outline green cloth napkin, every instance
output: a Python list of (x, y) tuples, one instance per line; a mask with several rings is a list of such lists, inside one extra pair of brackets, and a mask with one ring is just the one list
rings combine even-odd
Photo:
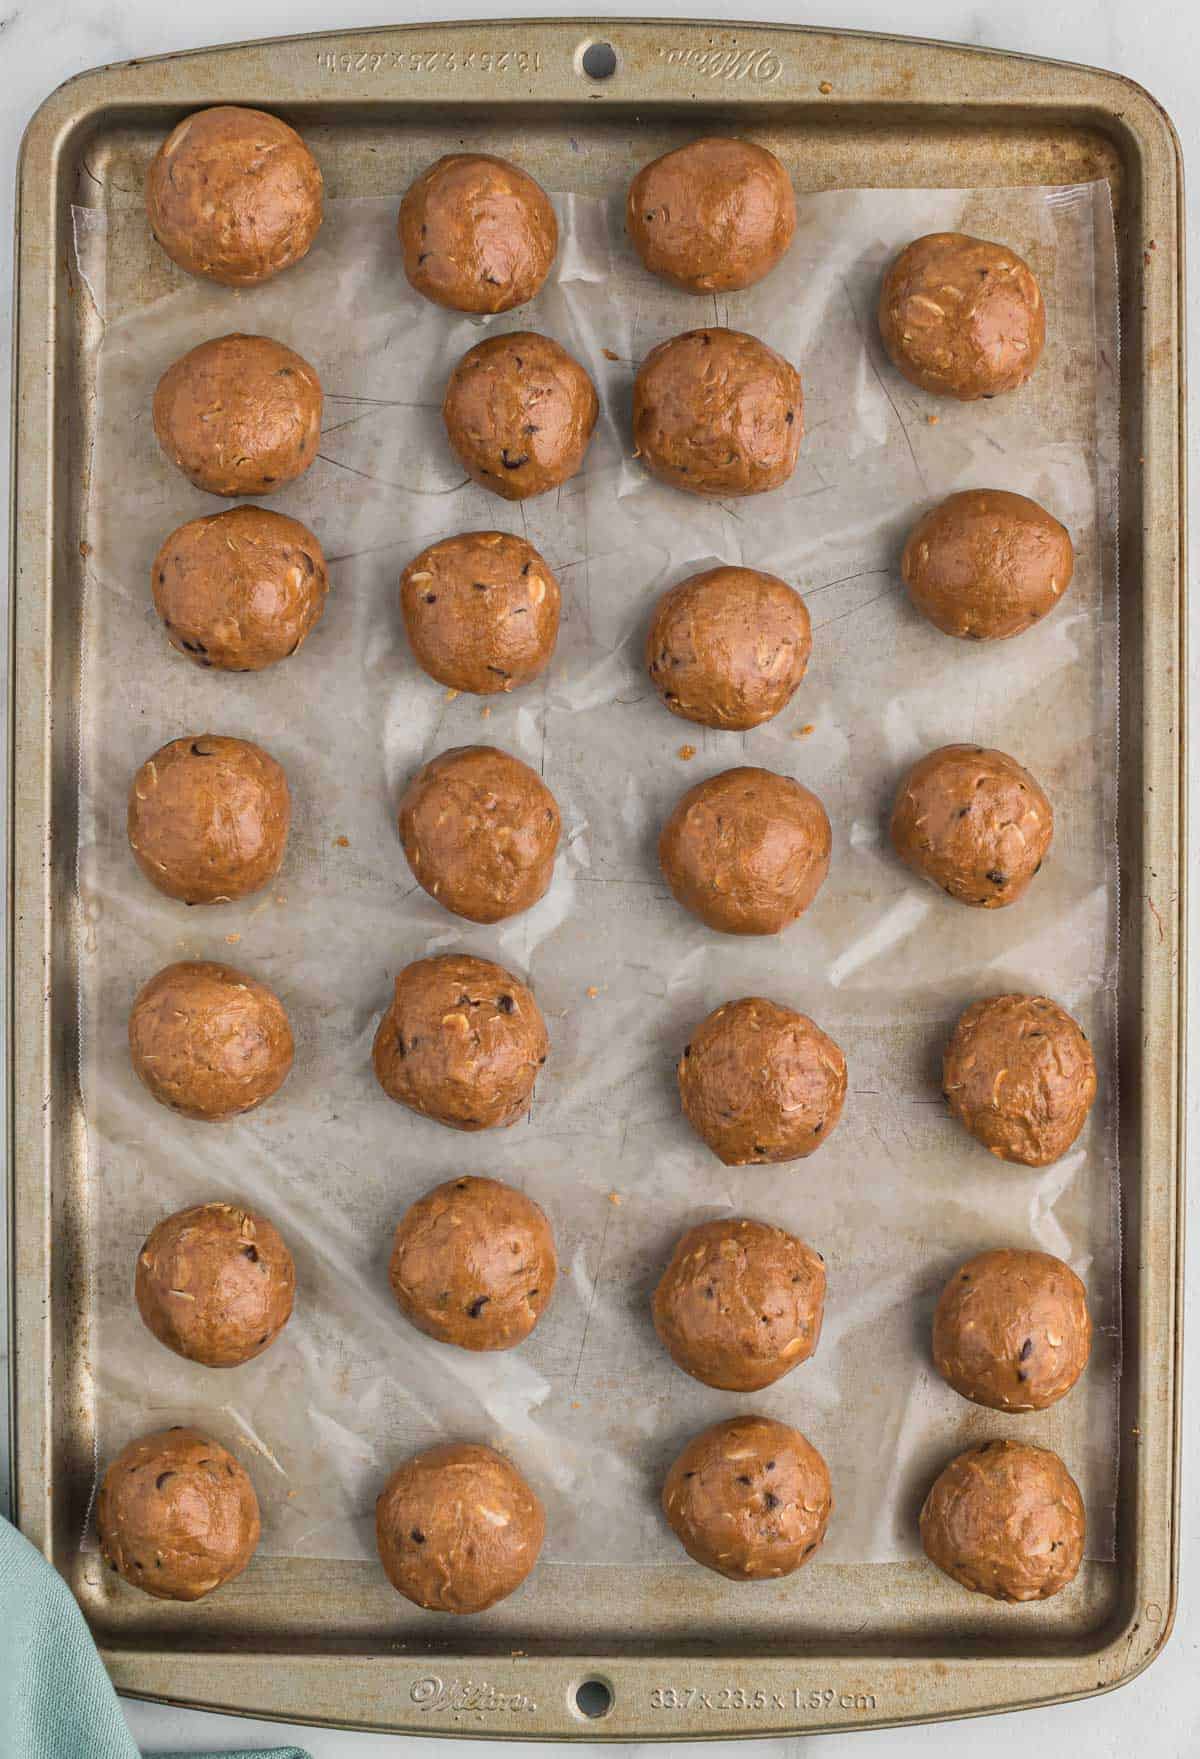
[[(82, 1613), (66, 1583), (31, 1544), (8, 1522), (0, 1517), (0, 1749), (11, 1759), (140, 1759)], [(310, 1759), (301, 1749), (290, 1747), (222, 1755), (219, 1759)]]

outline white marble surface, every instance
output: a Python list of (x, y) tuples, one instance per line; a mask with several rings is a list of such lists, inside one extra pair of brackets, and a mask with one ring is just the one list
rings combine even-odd
[[(21, 131), (42, 97), (68, 76), (99, 63), (252, 37), (446, 18), (582, 14), (587, 4), (539, 5), (533, 0), (419, 0), (406, 11), (394, 0), (207, 0), (204, 8), (165, 7), (155, 0), (0, 0), (0, 237), (10, 237), (13, 175)], [(670, 17), (707, 16), (909, 32), (1100, 65), (1124, 72), (1144, 84), (1172, 113), (1192, 173), (1200, 162), (1200, 4), (1195, 0), (1145, 0), (1131, 7), (1116, 0), (911, 0), (903, 9), (892, 0), (794, 0), (789, 1), (654, 0), (651, 6), (596, 4), (597, 14)], [(1200, 1751), (1200, 1516), (1188, 1494), (1190, 1471), (1185, 1479), (1181, 1600), (1174, 1636), (1156, 1665), (1118, 1693), (1050, 1710), (988, 1719), (972, 1725), (825, 1735), (811, 1749), (825, 1759), (874, 1753), (884, 1759), (935, 1759), (958, 1754), (966, 1741), (977, 1759), (1020, 1747), (1033, 1759), (1062, 1754), (1104, 1759), (1193, 1759)], [(179, 1753), (296, 1740), (318, 1759), (387, 1759), (401, 1751), (399, 1738), (283, 1727), (132, 1703), (126, 1708), (131, 1728), (142, 1747)], [(0, 410), (8, 411), (11, 260), (0, 261)], [(1188, 241), (1193, 270), (1188, 326), (1193, 349), (1200, 338), (1200, 208), (1192, 208)], [(1200, 1229), (1192, 1229), (1188, 1343), (1200, 1350)], [(745, 1759), (797, 1759), (807, 1741), (755, 1741), (739, 1748)], [(1200, 632), (1193, 630), (1191, 741), (1200, 729)], [(1188, 1468), (1200, 1457), (1200, 1401), (1192, 1400), (1187, 1438)], [(473, 1743), (503, 1759), (546, 1750), (522, 1744)], [(0, 420), (0, 483), (8, 480), (9, 430)], [(6, 1439), (0, 1424), (0, 1506), (7, 1506)], [(1191, 813), (1200, 824), (1200, 767), (1194, 764)], [(1200, 427), (1193, 409), (1189, 433), (1193, 460), (1200, 460)], [(1200, 967), (1194, 968), (1193, 1019), (1200, 1031)], [(0, 507), (0, 539), (7, 554), (7, 496)], [(0, 1300), (0, 1370), (5, 1366), (4, 1302)], [(1200, 532), (1194, 469), (1191, 505), (1193, 531)], [(422, 1749), (432, 1758), (458, 1743), (431, 1742)], [(633, 1754), (635, 1747), (594, 1748), (598, 1754)], [(1193, 1132), (1198, 1110), (1194, 1095), (1190, 1109)], [(1200, 908), (1199, 886), (1193, 896), (1193, 916)], [(8, 1259), (0, 1241), (0, 1276)]]

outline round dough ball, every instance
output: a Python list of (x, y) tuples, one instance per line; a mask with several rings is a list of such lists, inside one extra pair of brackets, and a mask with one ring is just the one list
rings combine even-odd
[(838, 1045), (805, 1015), (760, 997), (747, 997), (719, 1007), (698, 1026), (676, 1067), (683, 1110), (691, 1125), (726, 1166), (785, 1162), (809, 1156), (831, 1136), (840, 1118), (847, 1088), (846, 1062)]
[(202, 666), (238, 672), (261, 670), (295, 653), (322, 615), (328, 590), (327, 565), (319, 542), (303, 524), (276, 512), (246, 504), (184, 523), (165, 540), (152, 567), (152, 589), (155, 606), (173, 646)]
[(258, 1356), (274, 1341), (291, 1316), (295, 1290), (295, 1266), (291, 1253), (272, 1223), (257, 1212), (217, 1201), (186, 1208), (157, 1223), (138, 1254), (134, 1293), (143, 1322), (160, 1342), (181, 1357), (214, 1368), (233, 1368)]
[(537, 182), (512, 163), (487, 154), (461, 153), (441, 157), (409, 186), (400, 206), (399, 231), (407, 279), (417, 292), (438, 305), (459, 311), (482, 314), (508, 311), (536, 297), (550, 270), (558, 245), (557, 221), (550, 200)]
[(513, 1593), (534, 1568), (544, 1539), (546, 1515), (537, 1496), (513, 1465), (490, 1447), (474, 1444), (447, 1444), (409, 1458), (391, 1475), (376, 1504), (376, 1536), (381, 1563), (392, 1585), (404, 1597), (426, 1610), (463, 1614), (480, 1612)]
[(664, 704), (674, 713), (690, 721), (716, 729), (748, 730), (770, 719), (786, 707), (805, 674), (811, 650), (811, 622), (801, 595), (773, 574), (736, 566), (721, 566), (696, 574), (667, 591), (659, 600), (647, 639), (645, 664)]
[(995, 490), (973, 490), (952, 495), (918, 520), (902, 552), (902, 574), (913, 603), (945, 634), (973, 640), (1007, 639), (1032, 626), (1054, 608), (1072, 581), (1074, 550), (1067, 530), (1037, 503), (1021, 495)]
[(440, 1342), (475, 1351), (507, 1350), (522, 1342), (530, 1334), (550, 1300), (558, 1271), (552, 1234), (546, 1215), (532, 1199), (510, 1186), (488, 1178), (460, 1177), (434, 1189), (410, 1207), (396, 1228), (388, 1275), (397, 1304), (413, 1325)]
[(943, 1090), (951, 1110), (961, 1123), (998, 1158), (1030, 1166), (1046, 1166), (1063, 1156), (1079, 1136), (1097, 1093), (1095, 1058), (1084, 1033), (1069, 1013), (1047, 997), (1008, 994), (981, 999), (966, 1009), (957, 1022), (943, 1057)]
[(529, 331), (489, 337), (469, 350), (452, 371), (444, 397), (443, 414), (449, 441), (472, 479), (506, 500), (522, 500), (544, 493), (573, 477), (580, 469), (598, 417), (599, 405), (594, 385), (584, 368), (555, 341)]
[(653, 1317), (658, 1336), (676, 1363), (696, 1380), (719, 1389), (743, 1392), (765, 1388), (809, 1358), (817, 1348), (823, 1316), (826, 1280), (823, 1258), (803, 1242), (779, 1228), (748, 1219), (716, 1220), (693, 1228), (681, 1237), (653, 1297)]
[(964, 1587), (1003, 1602), (1022, 1602), (1048, 1599), (1072, 1582), (1082, 1561), (1086, 1530), (1085, 1510), (1079, 1490), (1057, 1453), (1022, 1442), (995, 1440), (968, 1449), (949, 1463), (932, 1485), (920, 1514), (920, 1532), (926, 1554), (936, 1566)]
[(201, 1598), (244, 1571), (258, 1544), (262, 1527), (254, 1488), (243, 1466), (221, 1444), (193, 1428), (177, 1426), (133, 1441), (109, 1464), (95, 1504), (102, 1559), (128, 1582), (156, 1598), (191, 1602)]
[(376, 1077), (390, 1098), (452, 1129), (473, 1131), (511, 1125), (528, 1111), (536, 1078), (549, 1053), (546, 1024), (531, 990), (502, 966), (465, 954), (447, 954), (412, 962), (396, 976), (392, 1003), (382, 1017), (374, 1040), (373, 1063)]
[(294, 1046), (288, 1015), (270, 987), (224, 963), (187, 961), (170, 964), (148, 981), (135, 998), (127, 1027), (133, 1070), (158, 1102), (191, 1119), (221, 1122), (256, 1108), (283, 1086), (292, 1066)]
[(1040, 359), (1045, 341), (1045, 311), (1036, 279), (1024, 260), (1005, 246), (960, 234), (937, 233), (914, 240), (893, 262), (884, 277), (879, 306), (879, 325), (884, 346), (896, 367), (907, 379), (930, 393), (969, 401), (1016, 389), (1030, 377)]
[(514, 756), (491, 746), (462, 746), (445, 751), (425, 765), (411, 780), (400, 803), (399, 828), (405, 855), (417, 882), (450, 912), (476, 922), (492, 923), (530, 909), (550, 886), (561, 827), (558, 804), (537, 773)]
[(895, 851), (905, 863), (962, 904), (991, 909), (1013, 905), (1025, 892), (1048, 854), (1053, 834), (1053, 811), (1046, 795), (1030, 773), (1003, 751), (956, 743), (928, 753), (911, 768), (898, 791), (891, 819), (891, 835)]
[(933, 1324), (933, 1356), (938, 1372), (961, 1396), (993, 1409), (1014, 1412), (1043, 1410), (1070, 1392), (1088, 1363), (1092, 1331), (1084, 1285), (1064, 1261), (1040, 1251), (1003, 1248), (984, 1252), (962, 1265), (947, 1282), (936, 1308)]
[(645, 267), (686, 291), (701, 294), (745, 289), (763, 279), (785, 254), (794, 236), (796, 221), (794, 194), (788, 173), (772, 152), (748, 141), (711, 137), (698, 139), (644, 166), (631, 181), (627, 198), (626, 222), (628, 233)]
[(131, 786), (127, 818), (128, 837), (141, 873), (164, 894), (189, 904), (228, 902), (256, 892), (272, 881), (283, 860), (290, 823), (290, 797), (284, 770), (263, 748), (244, 740), (209, 734), (199, 734), (168, 742), (140, 767)]
[(234, 333), (198, 345), (169, 366), (157, 384), (153, 404), (154, 433), (167, 457), (201, 490), (228, 497), (266, 494), (302, 475), (313, 462), (319, 447), (323, 397), (317, 373), (301, 356), (272, 338)]
[(636, 376), (633, 395), (633, 429), (636, 452), (650, 474), (676, 488), (709, 497), (746, 496), (772, 490), (788, 480), (796, 466), (803, 429), (803, 400), (800, 376), (788, 361), (757, 339), (732, 329), (712, 328), (689, 331), (657, 346), (647, 355)]
[(323, 180), (317, 163), (299, 135), (279, 118), (257, 109), (223, 105), (196, 112), (175, 127), (158, 150), (146, 173), (145, 202), (152, 233), (173, 261), (189, 273), (235, 287), (259, 285), (306, 256), (322, 222)]
[(526, 540), (503, 532), (485, 531), (455, 535), (424, 550), (408, 565), (401, 579), (401, 606), (409, 640), (419, 665), (436, 680), (452, 689), (479, 694), (506, 693), (540, 675), (552, 657), (558, 634), (561, 598), (558, 581), (538, 552)]
[(819, 798), (795, 779), (757, 768), (739, 766), (697, 784), (682, 796), (660, 834), (659, 855), (662, 871), (676, 899), (710, 927), (723, 933), (753, 935), (778, 933), (807, 910), (828, 873), (832, 828)]
[(688, 1553), (696, 1562), (735, 1581), (777, 1578), (794, 1572), (823, 1541), (832, 1509), (830, 1478), (824, 1459), (798, 1430), (763, 1416), (741, 1416), (715, 1425), (693, 1438), (674, 1462), (665, 1482), (662, 1501), (667, 1520)]

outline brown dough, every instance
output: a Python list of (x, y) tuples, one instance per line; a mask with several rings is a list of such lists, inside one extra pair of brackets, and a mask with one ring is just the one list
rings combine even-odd
[(653, 1319), (660, 1339), (678, 1366), (700, 1382), (719, 1389), (743, 1392), (764, 1389), (810, 1357), (817, 1347), (822, 1323), (826, 1282), (823, 1258), (802, 1241), (778, 1228), (748, 1219), (715, 1220), (693, 1228), (681, 1237), (653, 1297)]
[(689, 1555), (701, 1565), (739, 1582), (792, 1574), (824, 1540), (832, 1505), (830, 1478), (824, 1459), (798, 1430), (761, 1416), (741, 1416), (715, 1425), (693, 1438), (674, 1462), (665, 1482), (662, 1500), (667, 1519)]
[(1069, 1266), (1056, 1257), (1039, 1251), (1002, 1248), (983, 1252), (960, 1267), (948, 1281), (939, 1300), (933, 1322), (933, 1355), (938, 1372), (961, 1396), (993, 1409), (1015, 1412), (1043, 1410), (1068, 1394), (1088, 1364), (1092, 1331), (1084, 1285)]
[(775, 575), (747, 568), (723, 565), (694, 575), (661, 596), (646, 641), (646, 665), (662, 700), (673, 713), (698, 724), (719, 729), (748, 730), (774, 717), (787, 705), (804, 676), (811, 650), (811, 622), (801, 595)]
[(507, 1350), (522, 1342), (531, 1333), (550, 1300), (558, 1271), (552, 1233), (544, 1211), (531, 1199), (507, 1184), (481, 1177), (460, 1177), (437, 1187), (410, 1206), (396, 1229), (388, 1275), (397, 1304), (413, 1325), (440, 1342), (475, 1351)]
[(896, 852), (904, 862), (959, 902), (983, 908), (1000, 908), (1016, 902), (1025, 892), (1048, 854), (1053, 834), (1053, 813), (1049, 800), (1031, 774), (1006, 753), (973, 745), (957, 744), (941, 747), (917, 761), (904, 779), (897, 794), (891, 820), (891, 836)]
[(1017, 494), (996, 490), (973, 490), (952, 495), (921, 517), (904, 547), (901, 572), (914, 604), (945, 634), (975, 640), (1007, 639), (1032, 626), (1054, 608), (1071, 582), (1074, 565), (1073, 545), (1065, 528), (1036, 502)]
[(796, 221), (794, 194), (788, 172), (770, 151), (749, 141), (709, 137), (698, 139), (642, 167), (628, 187), (626, 228), (645, 267), (686, 291), (701, 294), (745, 289), (763, 279), (785, 254), (794, 236)]
[(1097, 1092), (1096, 1063), (1085, 1035), (1072, 1017), (1048, 997), (1008, 994), (978, 1000), (964, 1011), (956, 1025), (943, 1058), (943, 1089), (951, 1110), (961, 1123), (998, 1158), (1031, 1166), (1046, 1166), (1064, 1155), (1079, 1136)]
[(817, 796), (795, 780), (760, 768), (738, 767), (693, 786), (681, 798), (660, 834), (659, 855), (662, 871), (676, 899), (710, 927), (726, 934), (778, 934), (808, 908), (828, 873), (832, 831), (824, 808)]
[(579, 472), (600, 411), (595, 388), (585, 369), (555, 341), (530, 331), (489, 337), (469, 350), (452, 371), (442, 407), (448, 439), (472, 479), (506, 500), (523, 500), (557, 487)]
[(237, 288), (262, 283), (307, 255), (322, 221), (323, 182), (320, 168), (300, 136), (279, 118), (257, 109), (223, 105), (196, 112), (174, 128), (148, 167), (145, 185), (146, 211), (155, 237), (175, 263), (191, 274)]
[(271, 493), (303, 474), (313, 462), (319, 448), (323, 398), (316, 371), (299, 355), (272, 338), (235, 333), (202, 343), (174, 362), (159, 379), (153, 402), (153, 428), (164, 453), (200, 489), (227, 497)]
[(425, 765), (411, 780), (400, 803), (399, 828), (405, 855), (417, 882), (448, 910), (475, 922), (492, 923), (527, 910), (543, 896), (551, 882), (561, 826), (558, 804), (537, 773), (519, 759), (491, 746), (466, 746), (449, 749)]
[(243, 1572), (259, 1542), (261, 1527), (257, 1499), (247, 1471), (221, 1444), (193, 1428), (177, 1426), (133, 1440), (108, 1466), (95, 1504), (102, 1559), (131, 1584), (160, 1599), (194, 1602)]
[(296, 1286), (293, 1256), (272, 1223), (255, 1211), (217, 1201), (186, 1208), (157, 1223), (138, 1254), (134, 1293), (143, 1322), (160, 1342), (180, 1356), (211, 1368), (233, 1368), (258, 1356), (274, 1341), (291, 1316)]
[(847, 1084), (846, 1062), (838, 1045), (805, 1015), (760, 997), (748, 997), (720, 1006), (697, 1027), (676, 1069), (682, 1105), (688, 1121), (725, 1165), (779, 1163), (807, 1157), (826, 1142), (840, 1120)]
[(263, 889), (278, 872), (285, 851), (290, 823), (290, 797), (284, 770), (264, 749), (247, 741), (218, 735), (198, 734), (169, 742), (139, 769), (131, 786), (127, 819), (128, 837), (139, 867), (147, 879), (168, 896), (192, 904), (227, 902)]
[(135, 998), (127, 1027), (133, 1070), (158, 1102), (189, 1118), (208, 1121), (227, 1120), (255, 1108), (281, 1088), (292, 1067), (294, 1047), (288, 1016), (273, 990), (243, 972), (218, 962), (174, 962), (149, 980)]
[(412, 183), (402, 199), (398, 230), (403, 249), (405, 273), (414, 290), (435, 303), (453, 310), (480, 314), (505, 312), (534, 298), (546, 279), (557, 251), (558, 229), (553, 207), (543, 189), (521, 169), (503, 159), (484, 154), (464, 153), (442, 156)]
[(1035, 370), (1045, 343), (1045, 311), (1037, 281), (1025, 261), (1005, 246), (956, 233), (937, 233), (914, 240), (893, 262), (884, 277), (879, 306), (879, 323), (883, 343), (894, 364), (906, 378), (928, 392), (961, 400), (988, 398), (1021, 386)]
[(950, 1462), (933, 1484), (920, 1514), (921, 1539), (927, 1555), (938, 1568), (966, 1588), (1005, 1602), (1044, 1601), (1072, 1582), (1082, 1561), (1087, 1521), (1080, 1491), (1059, 1456), (1047, 1449), (1022, 1442), (995, 1440), (968, 1449)]
[(413, 962), (397, 975), (392, 1002), (380, 1021), (374, 1042), (373, 1061), (376, 1077), (390, 1098), (452, 1129), (472, 1131), (510, 1125), (529, 1110), (535, 1079), (549, 1052), (545, 1022), (531, 990), (502, 966), (465, 954), (446, 954)]
[(558, 581), (537, 551), (526, 540), (500, 531), (462, 533), (426, 548), (408, 565), (401, 579), (401, 605), (409, 640), (418, 663), (436, 680), (453, 689), (479, 694), (511, 691), (540, 675), (553, 655), (558, 633), (561, 597)]
[(512, 1464), (490, 1447), (474, 1444), (450, 1444), (432, 1448), (406, 1461), (391, 1475), (376, 1504), (376, 1538), (382, 1566), (396, 1591), (426, 1610), (463, 1614), (478, 1613), (515, 1592), (534, 1567), (544, 1539), (546, 1515), (537, 1496)]

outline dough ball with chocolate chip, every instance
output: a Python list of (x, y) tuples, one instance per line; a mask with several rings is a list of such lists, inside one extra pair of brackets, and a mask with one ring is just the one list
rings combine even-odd
[(529, 331), (489, 337), (468, 350), (451, 373), (444, 398), (443, 415), (449, 441), (472, 479), (506, 500), (521, 500), (548, 492), (578, 474), (598, 418), (599, 402), (592, 381), (582, 366), (555, 341)]
[(741, 1416), (714, 1425), (692, 1439), (673, 1463), (665, 1483), (662, 1497), (665, 1516), (688, 1554), (698, 1563), (735, 1581), (775, 1579), (792, 1573), (812, 1555), (824, 1538), (832, 1508), (830, 1477), (824, 1459), (798, 1430), (763, 1416)]
[(1053, 833), (1053, 812), (1049, 800), (1033, 776), (1014, 759), (1001, 751), (956, 743), (932, 751), (913, 765), (898, 790), (891, 819), (891, 838), (897, 854), (908, 865), (959, 902), (988, 909), (1008, 906), (1022, 897), (1049, 851)]
[(417, 882), (447, 910), (477, 922), (492, 923), (527, 910), (542, 897), (550, 885), (562, 822), (555, 798), (535, 771), (508, 753), (488, 745), (451, 748), (426, 764), (411, 780), (400, 803), (399, 828), (405, 855)]
[(693, 722), (718, 729), (747, 730), (773, 718), (787, 705), (804, 676), (811, 650), (811, 623), (804, 601), (795, 590), (773, 574), (736, 566), (721, 566), (696, 574), (669, 590), (659, 600), (646, 642), (646, 663), (653, 683), (668, 710)]
[(412, 963), (396, 976), (393, 1000), (381, 1020), (374, 1042), (373, 1061), (377, 1079), (390, 1098), (446, 1126), (471, 1131), (510, 1125), (529, 1110), (535, 1079), (548, 1054), (548, 1038), (543, 1016), (530, 989), (501, 966), (469, 955), (445, 954)]
[(767, 149), (747, 141), (707, 136), (670, 152), (642, 168), (631, 181), (627, 197), (626, 228), (645, 267), (686, 291), (699, 294), (740, 290), (761, 281), (787, 252), (796, 228), (795, 200), (789, 175), (779, 160)]
[(894, 364), (906, 378), (928, 392), (967, 401), (991, 396), (1020, 387), (1035, 370), (1045, 343), (1045, 310), (1036, 278), (1024, 260), (1006, 246), (961, 234), (939, 233), (917, 238), (893, 261), (884, 278), (878, 313), (882, 341)]
[(425, 1610), (458, 1614), (478, 1613), (513, 1593), (534, 1568), (545, 1536), (545, 1514), (539, 1499), (513, 1464), (488, 1446), (456, 1443), (435, 1447), (406, 1461), (391, 1475), (376, 1503), (376, 1538), (382, 1566), (396, 1591)]
[(1068, 531), (1042, 507), (1024, 496), (997, 490), (973, 490), (952, 495), (924, 515), (911, 532), (902, 555), (902, 574), (913, 603), (945, 634), (973, 640), (1007, 639), (1034, 625), (1054, 608), (1072, 581), (1074, 551)]
[(272, 1223), (255, 1211), (223, 1202), (210, 1202), (182, 1210), (157, 1223), (137, 1255), (135, 1297), (143, 1322), (159, 1341), (182, 1358), (213, 1368), (233, 1368), (261, 1354), (281, 1332), (292, 1312), (295, 1289), (295, 1267), (291, 1253)]
[(260, 746), (236, 738), (202, 734), (171, 741), (144, 763), (133, 779), (126, 823), (130, 844), (141, 871), (163, 894), (192, 905), (226, 902), (254, 893), (268, 884), (279, 870), (286, 846), (290, 822), (290, 796), (283, 768)]
[(725, 1165), (781, 1163), (809, 1156), (829, 1138), (839, 1121), (847, 1088), (846, 1062), (837, 1044), (805, 1015), (760, 997), (748, 997), (723, 1005), (710, 1014), (693, 1033), (676, 1068), (682, 1105), (688, 1121)]
[(710, 927), (723, 933), (757, 935), (778, 933), (807, 910), (828, 873), (832, 828), (818, 797), (794, 779), (759, 768), (738, 767), (693, 786), (680, 799), (660, 835), (659, 854), (662, 871), (676, 899)]
[(824, 1261), (810, 1246), (779, 1228), (746, 1218), (711, 1221), (691, 1229), (680, 1238), (653, 1298), (653, 1318), (660, 1340), (681, 1369), (708, 1386), (740, 1392), (758, 1390), (774, 1382), (814, 1354), (820, 1336), (826, 1285)]
[(937, 1305), (933, 1325), (933, 1357), (939, 1373), (961, 1396), (993, 1409), (1014, 1412), (1043, 1410), (1070, 1392), (1088, 1363), (1092, 1331), (1084, 1285), (1072, 1270), (1057, 1257), (1035, 1250), (1002, 1248), (984, 1252), (962, 1265), (947, 1282)]
[(547, 278), (557, 249), (558, 231), (554, 210), (545, 192), (527, 173), (504, 159), (485, 154), (459, 153), (441, 157), (412, 183), (400, 203), (399, 226), (406, 276), (414, 289), (432, 302), (454, 310), (479, 314), (504, 312), (533, 299)]
[(261, 1529), (259, 1508), (251, 1480), (238, 1460), (219, 1443), (194, 1428), (178, 1426), (134, 1440), (111, 1462), (102, 1481), (95, 1505), (102, 1560), (131, 1584), (156, 1598), (189, 1602), (203, 1597), (243, 1572), (258, 1545)]
[(188, 1118), (223, 1122), (262, 1104), (282, 1086), (292, 1066), (294, 1047), (288, 1015), (271, 988), (233, 967), (214, 962), (186, 961), (164, 967), (141, 988), (133, 1004), (127, 1029), (133, 1070), (158, 1102)]
[(407, 567), (401, 579), (401, 605), (409, 640), (418, 663), (436, 680), (453, 689), (479, 694), (511, 691), (541, 674), (552, 656), (558, 633), (561, 601), (558, 581), (537, 551), (526, 540), (500, 531), (468, 532), (444, 540), (424, 550)]
[(943, 1089), (952, 1114), (998, 1158), (1031, 1166), (1045, 1166), (1057, 1160), (1075, 1143), (1085, 1123), (1097, 1091), (1096, 1065), (1088, 1040), (1073, 1017), (1048, 997), (1007, 993), (983, 999), (966, 1008), (956, 1025), (943, 1057)]
[(323, 398), (317, 373), (300, 355), (269, 337), (233, 333), (198, 345), (168, 367), (158, 382), (153, 401), (153, 428), (164, 453), (201, 490), (228, 497), (271, 493), (303, 474), (311, 466), (319, 448)]
[(147, 170), (145, 186), (146, 209), (152, 232), (170, 258), (189, 273), (233, 287), (253, 286), (268, 280), (306, 255), (322, 222), (323, 184), (320, 168), (300, 136), (280, 118), (257, 109), (222, 104), (196, 112), (177, 125), (163, 142)]
[(1006, 1603), (1048, 1599), (1071, 1583), (1082, 1562), (1087, 1521), (1080, 1491), (1059, 1456), (1048, 1449), (1021, 1442), (996, 1440), (973, 1446), (953, 1459), (936, 1479), (920, 1513), (920, 1532), (926, 1554), (939, 1569), (966, 1588)]

